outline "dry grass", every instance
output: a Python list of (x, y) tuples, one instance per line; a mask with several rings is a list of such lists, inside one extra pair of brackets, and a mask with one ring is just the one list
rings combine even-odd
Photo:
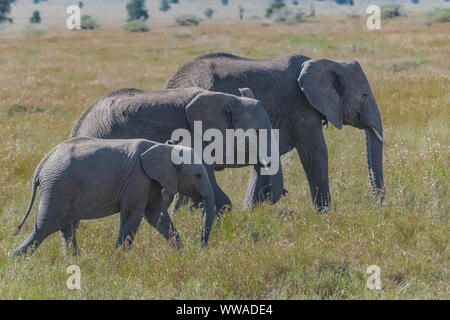
[[(162, 24), (151, 26), (151, 32), (131, 34), (116, 28), (77, 32), (54, 28), (42, 34), (28, 33), (0, 36), (0, 299), (68, 298), (96, 299), (135, 298), (250, 299), (255, 298), (292, 299), (299, 298), (362, 299), (449, 298), (449, 164), (450, 82), (448, 24), (425, 25), (405, 18), (384, 22), (382, 31), (364, 31), (365, 21), (357, 19), (339, 20), (318, 17), (297, 26), (263, 25), (257, 22), (231, 23), (185, 28)], [(28, 204), (32, 173), (39, 160), (56, 144), (67, 138), (75, 118), (96, 98), (111, 90), (123, 87), (160, 89), (178, 66), (198, 55), (213, 51), (225, 51), (248, 57), (267, 57), (293, 53), (343, 60), (359, 60), (365, 70), (382, 113), (386, 137), (392, 146), (385, 153), (386, 204), (380, 208), (373, 203), (369, 191), (363, 133), (350, 127), (340, 131), (331, 127), (325, 132), (330, 156), (330, 182), (333, 199), (332, 210), (326, 215), (318, 215), (311, 204), (305, 175), (294, 152), (283, 156), (286, 186), (290, 194), (274, 206), (264, 206), (253, 212), (240, 212), (249, 170), (226, 170), (218, 174), (218, 181), (234, 202), (235, 210), (225, 216), (221, 227), (213, 230), (208, 249), (202, 252), (199, 245), (200, 214), (185, 209), (174, 217), (174, 222), (183, 237), (184, 249), (177, 252), (170, 248), (148, 224), (141, 225), (133, 250), (126, 252), (112, 249), (118, 230), (118, 215), (95, 221), (83, 221), (79, 233), (80, 257), (62, 256), (58, 234), (47, 239), (30, 260), (8, 258), (7, 253), (22, 241), (32, 228), (35, 210), (18, 237), (11, 237)], [(66, 288), (66, 267), (72, 264), (80, 265), (82, 274), (82, 290), (72, 292)], [(383, 289), (377, 292), (366, 288), (366, 267), (373, 264), (380, 265)]]

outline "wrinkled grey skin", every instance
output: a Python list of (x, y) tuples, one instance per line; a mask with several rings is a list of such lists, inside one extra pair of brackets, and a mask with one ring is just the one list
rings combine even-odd
[[(11, 255), (15, 256), (26, 253), (32, 254), (46, 237), (57, 231), (61, 233), (64, 251), (70, 243), (77, 250), (76, 234), (77, 229), (73, 227), (73, 222), (85, 219), (97, 219), (120, 212), (120, 229), (116, 247), (121, 246), (124, 241), (130, 246), (143, 217), (176, 247), (180, 247), (179, 236), (161, 198), (161, 189), (164, 188), (172, 192), (180, 192), (204, 203), (204, 214), (202, 230), (202, 244), (206, 246), (215, 215), (214, 196), (204, 165), (198, 164), (186, 164), (174, 165), (170, 158), (173, 149), (183, 147), (160, 144), (143, 139), (129, 140), (106, 140), (90, 138), (73, 138), (58, 145), (39, 163), (34, 175), (32, 197), (27, 213), (16, 233), (19, 232), (31, 210), (38, 185), (41, 196), (34, 230), (22, 244), (12, 251)], [(186, 148), (186, 152), (194, 152)]]
[[(313, 59), (300, 55), (292, 55), (269, 59), (256, 60), (243, 58), (224, 53), (215, 53), (198, 57), (179, 68), (167, 84), (167, 88), (176, 88), (196, 86), (209, 90), (238, 94), (239, 88), (246, 87), (250, 88), (256, 98), (262, 102), (274, 129), (280, 129), (280, 154), (284, 154), (295, 148), (298, 153), (309, 183), (311, 196), (315, 205), (321, 210), (327, 208), (331, 199), (328, 178), (328, 154), (322, 130), (322, 124), (328, 121), (340, 130), (344, 124), (365, 130), (366, 135), (368, 164), (373, 190), (378, 199), (382, 201), (385, 193), (384, 188), (382, 164), (383, 144), (381, 116), (370, 86), (366, 77), (358, 62), (340, 62), (323, 59)], [(257, 196), (254, 190), (267, 183), (265, 178), (253, 169), (245, 202), (250, 203)]]
[[(159, 91), (144, 91), (136, 89), (120, 89), (103, 96), (91, 105), (77, 120), (71, 133), (71, 137), (80, 136), (113, 139), (143, 138), (159, 142), (165, 142), (170, 139), (173, 131), (180, 128), (189, 130), (193, 138), (193, 121), (202, 121), (203, 132), (211, 128), (219, 129), (225, 138), (225, 129), (271, 129), (270, 121), (260, 101), (251, 98), (251, 92), (243, 90), (243, 97), (217, 92), (206, 91), (199, 88), (187, 88), (185, 89), (171, 89)], [(227, 165), (205, 165), (214, 191), (216, 210), (219, 211), (225, 207), (231, 208), (231, 201), (218, 185), (215, 178), (214, 169), (219, 170), (229, 167), (239, 167), (243, 165)], [(270, 176), (265, 176), (265, 183), (256, 192), (269, 189), (267, 198), (259, 199), (261, 202), (268, 199), (276, 203), (283, 193), (283, 178), (280, 160), (280, 168), (277, 174)], [(256, 164), (254, 169), (260, 171), (262, 165)], [(169, 204), (174, 195), (169, 195)]]

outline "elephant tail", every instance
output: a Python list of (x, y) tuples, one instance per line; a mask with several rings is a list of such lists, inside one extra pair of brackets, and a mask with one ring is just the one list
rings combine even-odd
[(33, 206), (34, 201), (35, 199), (37, 187), (38, 187), (40, 183), (38, 178), (41, 165), (40, 167), (39, 165), (34, 175), (32, 186), (32, 190), (31, 199), (26, 213), (21, 223), (16, 230), (13, 235), (14, 236), (18, 235), (22, 227), (29, 215)]

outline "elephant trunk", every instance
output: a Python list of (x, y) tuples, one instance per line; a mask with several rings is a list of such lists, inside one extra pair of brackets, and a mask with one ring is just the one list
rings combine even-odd
[(212, 189), (209, 195), (207, 197), (203, 198), (203, 211), (202, 226), (202, 230), (201, 237), (202, 247), (206, 247), (208, 242), (209, 235), (213, 224), (216, 213), (215, 206), (215, 201), (213, 193)]
[(377, 200), (381, 202), (384, 200), (385, 192), (383, 177), (382, 161), (383, 155), (383, 146), (382, 129), (380, 124), (379, 128), (371, 127), (365, 129), (366, 137), (367, 155), (369, 172), (372, 189), (375, 196)]
[(283, 184), (283, 175), (281, 165), (281, 160), (279, 163), (279, 168), (278, 172), (270, 177), (270, 183), (271, 199), (270, 199), (272, 203), (275, 203), (280, 200), (281, 196), (284, 195), (285, 191)]

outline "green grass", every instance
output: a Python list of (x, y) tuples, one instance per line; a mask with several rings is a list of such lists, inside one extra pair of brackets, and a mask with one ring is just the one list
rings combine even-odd
[[(61, 28), (50, 28), (43, 34), (0, 35), (0, 95), (0, 298), (7, 299), (151, 299), (155, 298), (218, 299), (449, 299), (449, 231), (449, 136), (450, 110), (447, 24), (413, 25), (406, 17), (384, 21), (382, 31), (365, 31), (365, 20), (354, 19), (344, 24), (328, 18), (315, 17), (308, 24), (263, 26), (258, 22), (212, 24), (190, 28), (154, 23), (150, 33), (128, 33), (118, 28), (104, 28), (91, 32), (71, 32)], [(359, 61), (366, 73), (382, 113), (385, 137), (390, 144), (384, 154), (384, 169), (387, 198), (382, 208), (374, 203), (370, 193), (363, 132), (349, 126), (340, 131), (331, 126), (325, 132), (329, 154), (329, 176), (333, 202), (329, 213), (318, 215), (311, 203), (306, 178), (295, 151), (282, 156), (286, 187), (290, 193), (274, 206), (262, 206), (253, 212), (241, 210), (249, 174), (248, 168), (219, 171), (218, 182), (234, 202), (234, 210), (224, 216), (221, 226), (213, 229), (207, 250), (200, 249), (200, 213), (184, 209), (172, 218), (182, 237), (183, 249), (179, 251), (170, 248), (156, 231), (143, 221), (131, 251), (113, 250), (119, 223), (118, 215), (94, 221), (82, 221), (78, 235), (81, 254), (75, 257), (62, 255), (58, 233), (50, 236), (30, 259), (11, 259), (8, 254), (33, 228), (37, 205), (19, 236), (11, 237), (28, 206), (32, 176), (36, 165), (51, 148), (68, 137), (72, 125), (83, 110), (98, 97), (114, 89), (125, 87), (160, 90), (178, 66), (199, 54), (214, 51), (224, 51), (256, 58), (275, 56), (297, 52), (311, 57)], [(73, 264), (81, 267), (81, 290), (71, 291), (66, 288), (66, 268)], [(366, 289), (367, 267), (375, 264), (381, 268), (382, 291)], [(399, 66), (402, 61), (414, 63)]]

